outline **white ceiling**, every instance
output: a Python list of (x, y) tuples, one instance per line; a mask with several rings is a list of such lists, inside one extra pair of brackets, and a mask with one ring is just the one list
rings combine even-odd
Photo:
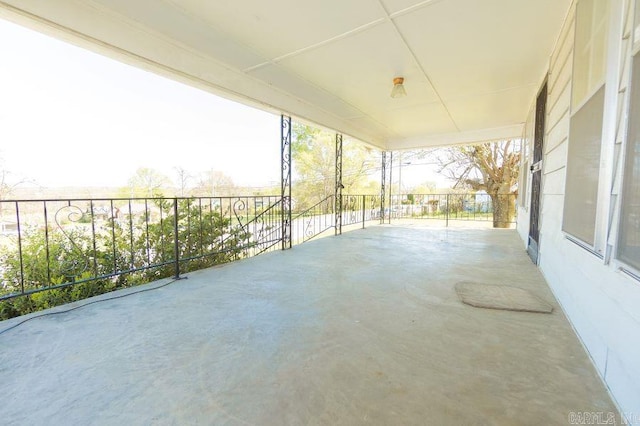
[[(519, 136), (528, 111), (542, 81), (571, 0), (159, 0), (0, 0), (0, 15), (125, 61), (230, 98), (279, 113), (283, 112), (331, 128), (384, 149), (400, 149), (471, 142)], [(403, 75), (408, 96), (398, 99), (389, 98), (393, 78)]]

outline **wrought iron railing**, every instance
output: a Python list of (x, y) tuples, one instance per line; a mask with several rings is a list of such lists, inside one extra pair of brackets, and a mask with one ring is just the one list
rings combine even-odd
[(343, 198), (342, 224), (346, 226), (349, 225), (362, 224), (363, 229), (365, 227), (365, 223), (369, 221), (379, 221), (381, 216), (380, 196), (374, 195), (344, 195)]
[(292, 220), (292, 228), (293, 244), (296, 245), (310, 240), (326, 232), (335, 227), (335, 197), (330, 195), (312, 206), (295, 215)]
[(0, 300), (66, 287), (82, 283), (96, 283), (87, 291), (98, 293), (170, 276), (179, 277), (181, 273), (256, 255), (277, 248), (282, 239), (281, 198), (274, 196), (253, 197), (90, 199), (0, 201)]
[(385, 215), (393, 219), (407, 218), (416, 219), (437, 219), (444, 220), (446, 225), (451, 220), (476, 221), (485, 221), (494, 222), (495, 226), (514, 224), (516, 215), (516, 194), (499, 194), (492, 197), (487, 194), (403, 194), (392, 196), (390, 206), (385, 209)]
[[(300, 244), (318, 236), (342, 233), (343, 229), (364, 228), (367, 222), (385, 222), (392, 219), (442, 219), (447, 227), (450, 220), (498, 221), (503, 225), (512, 222), (515, 215), (515, 195), (511, 194), (492, 198), (487, 195), (449, 194), (393, 195), (389, 204), (383, 204), (378, 195), (343, 195), (340, 214), (336, 215), (335, 196), (331, 195), (296, 215), (289, 221), (280, 196), (182, 198), (131, 198), (0, 201), (0, 319), (166, 277), (178, 278), (184, 273), (282, 248), (286, 232), (291, 225), (292, 244)], [(15, 312), (2, 312), (8, 305), (4, 302), (17, 300), (17, 296), (30, 296), (25, 303), (38, 303), (37, 307), (26, 306)]]
[(342, 195), (342, 201), (341, 222), (336, 230), (335, 201), (335, 197), (331, 195), (295, 216), (292, 222), (293, 228), (294, 244), (300, 244), (322, 235), (327, 235), (332, 234), (331, 230), (334, 229), (336, 233), (340, 233), (342, 229), (351, 225), (357, 225), (361, 224), (364, 229), (366, 221), (380, 221), (380, 197), (373, 195)]

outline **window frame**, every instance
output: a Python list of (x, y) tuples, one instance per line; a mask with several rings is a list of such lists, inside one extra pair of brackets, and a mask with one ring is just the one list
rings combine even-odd
[[(631, 94), (633, 93), (634, 61), (636, 58), (640, 60), (640, 0), (632, 0), (633, 11), (630, 12), (633, 17), (632, 27), (630, 36), (631, 40), (631, 46), (629, 53), (625, 53), (629, 62), (629, 69), (627, 81), (627, 92), (629, 95), (625, 101), (623, 112), (627, 117), (624, 127), (623, 139), (620, 149), (620, 157), (619, 184), (617, 194), (617, 217), (614, 218), (614, 240), (612, 241), (614, 266), (632, 278), (636, 280), (640, 281), (640, 269), (637, 267), (620, 258), (620, 248), (623, 229), (622, 225), (624, 208), (624, 202), (627, 161), (629, 146), (634, 141), (631, 141), (631, 109), (633, 100)], [(640, 98), (637, 105), (640, 110)], [(640, 85), (640, 78), (638, 78), (637, 85)]]
[(532, 146), (533, 138), (535, 108), (532, 107), (529, 112), (526, 119), (521, 140), (521, 174), (518, 185), (519, 203), (519, 207), (528, 213), (530, 211), (531, 201), (531, 176), (530, 167), (532, 162), (533, 152)]
[[(601, 79), (597, 81), (586, 91), (583, 99), (575, 102), (576, 55), (577, 57), (576, 37), (574, 37), (572, 53), (572, 62), (573, 66), (571, 79), (572, 83), (569, 105), (570, 117), (567, 143), (570, 145), (572, 141), (571, 130), (575, 115), (582, 111), (585, 106), (602, 88), (604, 92), (602, 126), (600, 140), (600, 149), (596, 190), (596, 197), (593, 243), (588, 242), (564, 229), (567, 211), (566, 204), (569, 176), (568, 172), (565, 177), (565, 184), (563, 214), (561, 230), (565, 238), (569, 240), (600, 258), (605, 260), (607, 227), (606, 214), (609, 208), (611, 195), (606, 186), (611, 181), (611, 156), (608, 151), (615, 141), (615, 126), (610, 124), (615, 122), (616, 108), (612, 111), (611, 105), (617, 105), (618, 72), (616, 67), (612, 67), (608, 64), (615, 63), (615, 50), (620, 46), (616, 36), (618, 28), (615, 24), (615, 17), (619, 16), (621, 8), (613, 2), (609, 4), (607, 28), (605, 32), (604, 70)], [(579, 7), (585, 0), (577, 0), (576, 5), (574, 23), (574, 35), (578, 33)], [(567, 153), (566, 170), (569, 170), (570, 157)]]

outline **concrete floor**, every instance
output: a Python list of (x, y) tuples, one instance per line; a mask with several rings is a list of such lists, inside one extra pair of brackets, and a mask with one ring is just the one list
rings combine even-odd
[[(64, 314), (36, 318), (0, 335), (0, 423), (23, 425), (149, 425), (225, 424), (232, 425), (359, 425), (537, 425), (568, 424), (570, 412), (617, 412), (585, 353), (537, 269), (530, 262), (514, 230), (429, 229), (419, 225), (385, 225), (310, 242), (286, 252), (277, 252), (189, 275), (187, 279), (158, 289), (90, 305)], [(509, 284), (527, 289), (556, 307), (552, 315), (481, 309), (461, 304), (453, 288), (459, 281)], [(22, 320), (0, 322), (0, 331)]]

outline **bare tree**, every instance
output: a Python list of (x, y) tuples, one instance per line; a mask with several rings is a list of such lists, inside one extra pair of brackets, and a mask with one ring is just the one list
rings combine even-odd
[(191, 181), (193, 177), (185, 168), (177, 166), (179, 167), (174, 167), (177, 177), (177, 184), (178, 194), (181, 198), (187, 195), (187, 191), (189, 187), (189, 181)]
[(164, 174), (154, 169), (143, 167), (137, 169), (135, 174), (128, 180), (128, 187), (124, 189), (128, 196), (135, 197), (159, 197), (163, 196), (163, 190), (169, 187), (170, 181)]
[(457, 181), (454, 187), (463, 186), (477, 191), (484, 190), (491, 198), (494, 210), (493, 221), (493, 226), (497, 228), (507, 228), (514, 217), (520, 157), (519, 144), (511, 139), (503, 141), (443, 149), (434, 154), (440, 165), (440, 172), (450, 179)]
[(10, 172), (0, 166), (0, 200), (4, 200), (8, 198), (14, 191), (17, 186), (18, 186), (25, 181), (23, 181), (10, 183)]
[(220, 171), (211, 170), (206, 172), (201, 173), (197, 184), (193, 191), (194, 195), (207, 197), (220, 196), (231, 196), (235, 186), (233, 179)]
[[(33, 185), (33, 181), (16, 175), (10, 171), (5, 167), (4, 161), (0, 157), (0, 200), (5, 200), (9, 198), (19, 186), (29, 183)], [(0, 216), (2, 216), (3, 211), (4, 203), (0, 203)]]

